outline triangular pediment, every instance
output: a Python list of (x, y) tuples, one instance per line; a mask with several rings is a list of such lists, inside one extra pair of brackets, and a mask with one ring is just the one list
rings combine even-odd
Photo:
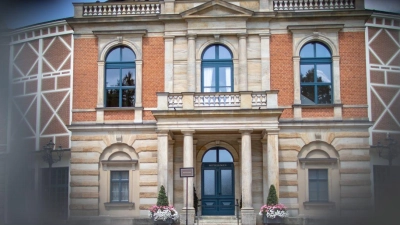
[(181, 14), (183, 18), (202, 18), (223, 17), (250, 17), (253, 13), (253, 11), (244, 8), (227, 2), (222, 0), (213, 0), (183, 12)]

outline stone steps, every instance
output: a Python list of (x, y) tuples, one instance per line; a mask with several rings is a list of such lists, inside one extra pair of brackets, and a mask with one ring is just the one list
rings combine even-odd
[(235, 216), (199, 216), (198, 219), (195, 224), (198, 225), (239, 225), (237, 224), (241, 225), (241, 221), (239, 218), (239, 224)]

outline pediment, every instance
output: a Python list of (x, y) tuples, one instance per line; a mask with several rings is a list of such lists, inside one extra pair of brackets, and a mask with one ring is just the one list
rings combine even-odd
[(227, 2), (222, 0), (213, 0), (183, 12), (181, 14), (183, 18), (203, 18), (224, 17), (250, 17), (253, 13), (253, 11), (244, 8)]

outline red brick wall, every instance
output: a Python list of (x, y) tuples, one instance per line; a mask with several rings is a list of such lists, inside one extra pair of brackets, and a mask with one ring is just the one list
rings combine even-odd
[(303, 108), (302, 111), (302, 117), (305, 118), (311, 118), (315, 117), (316, 118), (333, 117), (333, 108), (331, 107), (327, 108)]
[[(143, 40), (143, 89), (142, 93), (143, 107), (149, 107), (153, 108), (157, 107), (157, 97), (156, 93), (165, 91), (164, 90), (164, 41), (163, 37), (144, 37)], [(155, 120), (150, 111), (143, 111), (143, 120)]]
[[(270, 43), (271, 73), (271, 90), (279, 90), (278, 97), (278, 102), (279, 106), (288, 106), (293, 104), (294, 89), (293, 72), (293, 63), (292, 34), (280, 34), (278, 35), (271, 35)], [(293, 109), (285, 109), (281, 117), (282, 118), (293, 118)]]
[[(365, 50), (365, 39), (364, 32), (340, 32), (339, 35), (340, 74), (341, 96), (342, 103), (345, 105), (367, 105), (367, 94), (366, 73)], [(358, 108), (343, 108), (343, 118), (369, 117), (366, 109)]]
[(130, 110), (126, 111), (125, 110), (123, 111), (105, 111), (104, 114), (104, 119), (105, 121), (110, 120), (134, 120), (134, 110)]
[[(97, 67), (98, 55), (98, 48), (97, 39), (93, 38), (83, 38), (81, 39), (76, 39), (74, 45), (75, 45), (74, 62), (74, 71), (73, 94), (73, 109), (94, 109), (97, 103), (98, 83), (98, 71)], [(90, 112), (90, 113), (84, 112), (86, 113), (73, 113), (73, 121), (95, 121), (96, 119), (95, 113)]]

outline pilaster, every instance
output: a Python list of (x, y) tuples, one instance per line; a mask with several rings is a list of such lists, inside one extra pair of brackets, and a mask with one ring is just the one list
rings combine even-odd
[(187, 56), (187, 81), (188, 87), (187, 91), (190, 92), (195, 92), (196, 65), (195, 58), (195, 44), (196, 36), (194, 35), (188, 35), (187, 38), (188, 43)]
[(247, 91), (248, 87), (248, 83), (247, 66), (247, 34), (238, 34), (239, 40), (239, 87), (239, 91)]

